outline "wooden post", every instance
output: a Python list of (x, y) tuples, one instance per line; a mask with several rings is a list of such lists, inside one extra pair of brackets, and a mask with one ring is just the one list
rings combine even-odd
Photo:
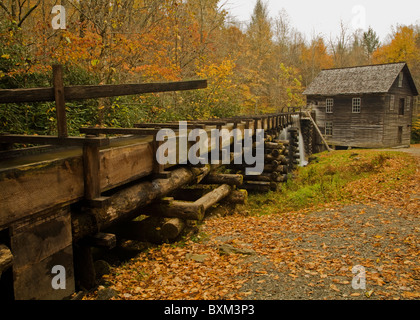
[[(100, 198), (101, 193), (100, 184), (99, 173), (100, 165), (99, 152), (99, 148), (97, 145), (89, 144), (85, 144), (83, 147), (83, 152), (84, 174), (84, 182), (85, 198), (88, 200), (92, 200)], [(86, 138), (89, 138), (93, 136), (87, 135), (86, 134)]]
[(154, 134), (153, 137), (153, 146), (154, 158), (153, 173), (153, 177), (157, 179), (166, 179), (170, 178), (171, 174), (171, 172), (169, 172), (165, 171), (165, 165), (159, 163), (158, 159), (162, 159), (158, 155), (159, 148), (160, 148), (163, 143), (163, 141), (157, 141), (157, 135), (159, 131), (158, 129)]
[(326, 148), (329, 152), (333, 150), (329, 147), (329, 146), (323, 135), (318, 126), (314, 120), (309, 112), (306, 112), (307, 117), (310, 119), (314, 126), (321, 139), (326, 147)]
[[(10, 229), (10, 249), (13, 254), (13, 279), (14, 295), (16, 300), (58, 300), (69, 296), (75, 291), (73, 259), (71, 216), (70, 208), (66, 207), (58, 210), (54, 210), (48, 211), (34, 217), (29, 217), (13, 224)], [(66, 277), (60, 280), (60, 284), (64, 284), (63, 280), (65, 281), (65, 287), (58, 290), (52, 287), (52, 282), (56, 274), (53, 270), (54, 266), (60, 266), (64, 268), (65, 273), (60, 271), (61, 276)]]
[(93, 288), (96, 284), (96, 275), (93, 260), (91, 247), (82, 243), (74, 243), (74, 271), (76, 280), (76, 284), (82, 289), (89, 290)]
[(53, 80), (54, 92), (56, 107), (57, 124), (58, 136), (60, 138), (64, 138), (68, 137), (66, 116), (64, 91), (63, 72), (62, 65), (53, 65)]

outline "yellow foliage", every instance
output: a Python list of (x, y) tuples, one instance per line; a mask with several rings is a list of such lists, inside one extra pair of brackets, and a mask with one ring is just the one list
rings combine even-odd
[(391, 42), (387, 45), (381, 47), (375, 51), (373, 55), (373, 59), (374, 63), (382, 63), (405, 62), (420, 62), (420, 48), (416, 45), (416, 41), (418, 41), (419, 35), (416, 34), (413, 28), (406, 26), (400, 26)]

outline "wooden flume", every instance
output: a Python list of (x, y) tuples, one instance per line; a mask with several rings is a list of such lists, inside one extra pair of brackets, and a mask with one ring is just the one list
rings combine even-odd
[[(182, 165), (161, 165), (156, 163), (156, 134), (162, 129), (171, 129), (177, 132), (178, 124), (173, 122), (138, 124), (133, 128), (79, 128), (84, 137), (71, 137), (67, 135), (65, 113), (58, 112), (58, 136), (31, 136), (4, 134), (0, 135), (0, 145), (9, 148), (18, 143), (56, 146), (50, 149), (42, 147), (27, 159), (18, 157), (23, 151), (9, 150), (2, 153), (11, 164), (0, 167), (0, 231), (9, 229), (10, 241), (0, 245), (0, 272), (8, 271), (13, 266), (15, 299), (61, 299), (78, 286), (88, 289), (96, 283), (91, 247), (113, 248), (122, 236), (157, 242), (176, 240), (192, 221), (201, 221), (216, 203), (246, 204), (248, 192), (262, 192), (279, 189), (279, 182), (286, 181), (287, 175), (294, 166), (296, 150), (294, 135), (287, 140), (278, 140), (280, 131), (291, 124), (291, 113), (263, 115), (251, 115), (222, 119), (187, 121), (188, 129), (202, 129), (209, 133), (213, 128), (226, 129), (251, 130), (255, 135), (255, 129), (265, 129), (264, 173), (257, 176), (245, 176), (243, 165), (228, 164), (194, 166), (189, 163)], [(174, 83), (104, 86), (80, 86), (66, 87), (62, 85), (60, 68), (55, 68), (54, 88), (0, 90), (0, 102), (55, 101), (58, 109), (65, 111), (65, 101), (69, 100), (177, 90), (189, 90), (207, 87), (205, 80)], [(51, 272), (48, 268), (51, 259), (57, 264), (64, 264), (68, 269), (67, 292), (51, 291), (50, 280), (46, 281), (42, 276)], [(45, 254), (37, 258), (29, 253), (22, 240), (35, 234), (43, 234), (47, 241), (32, 241), (30, 247), (33, 252), (40, 250)], [(139, 221), (133, 219), (140, 217), (146, 217)], [(50, 236), (46, 230), (55, 231)], [(232, 171), (227, 174), (224, 169)]]

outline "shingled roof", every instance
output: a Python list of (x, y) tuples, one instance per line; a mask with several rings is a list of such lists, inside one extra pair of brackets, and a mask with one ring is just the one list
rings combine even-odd
[(391, 64), (373, 65), (347, 68), (322, 70), (319, 74), (302, 94), (308, 95), (330, 95), (353, 94), (376, 93), (384, 93), (388, 92), (401, 71), (406, 68), (409, 75), (409, 80), (416, 96), (418, 93), (406, 63), (393, 63)]

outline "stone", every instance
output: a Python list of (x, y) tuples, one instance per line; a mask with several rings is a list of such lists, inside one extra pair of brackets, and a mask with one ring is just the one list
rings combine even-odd
[(98, 279), (102, 277), (102, 276), (110, 273), (110, 266), (106, 261), (102, 260), (98, 260), (94, 262), (94, 265), (96, 276)]
[(208, 258), (208, 256), (204, 254), (200, 255), (201, 254), (187, 254), (186, 257), (187, 260), (193, 260), (197, 262), (204, 262), (204, 260)]
[(115, 290), (111, 288), (102, 288), (98, 290), (97, 296), (96, 300), (109, 300), (114, 297), (118, 295), (118, 292)]
[(219, 250), (221, 254), (234, 254), (253, 255), (257, 253), (252, 249), (246, 248), (238, 248), (228, 244), (223, 244), (219, 246)]

